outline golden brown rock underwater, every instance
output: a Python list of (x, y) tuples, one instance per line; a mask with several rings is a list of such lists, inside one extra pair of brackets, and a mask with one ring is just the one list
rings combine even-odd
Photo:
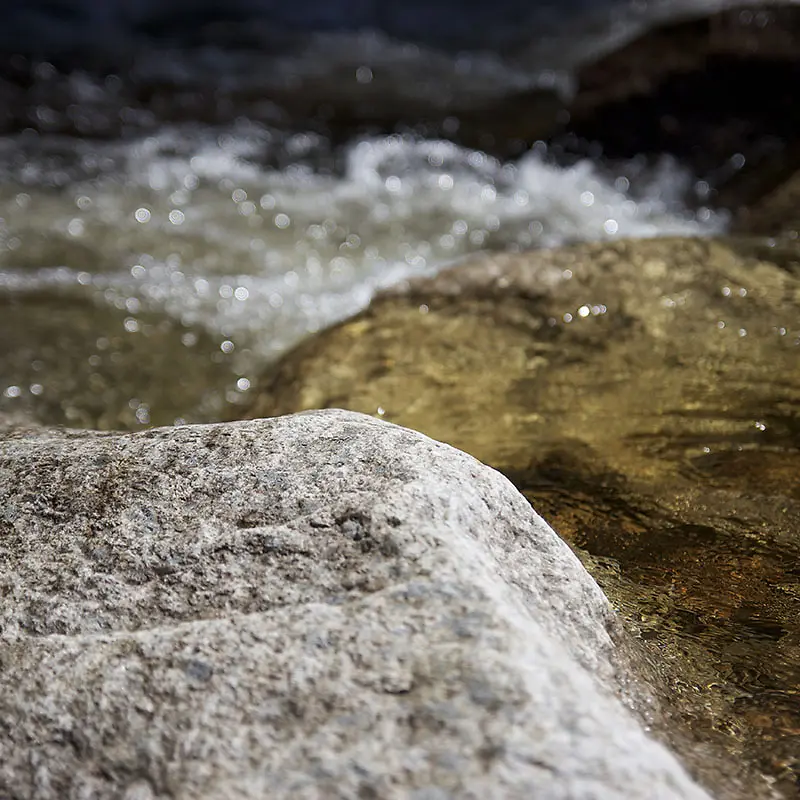
[(796, 796), (800, 780), (797, 743), (800, 727), (800, 249), (784, 242), (778, 249), (744, 240), (657, 239), (584, 244), (547, 251), (484, 256), (382, 295), (365, 312), (301, 344), (266, 377), (248, 416), (269, 416), (313, 408), (340, 407), (374, 414), (457, 446), (507, 474), (576, 551), (648, 649), (671, 688), (677, 714), (685, 718), (698, 742), (719, 746), (770, 777), (784, 797)]

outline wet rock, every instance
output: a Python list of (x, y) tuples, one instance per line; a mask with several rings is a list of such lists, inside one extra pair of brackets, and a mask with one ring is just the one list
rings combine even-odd
[(800, 428), (796, 411), (800, 402), (800, 284), (791, 242), (775, 248), (741, 242), (663, 239), (589, 244), (521, 255), (501, 255), (474, 260), (381, 297), (365, 312), (301, 345), (271, 372), (250, 414), (259, 416), (326, 406), (352, 408), (417, 429), (465, 450), (507, 474), (564, 537), (571, 542), (668, 675), (680, 713), (701, 741), (767, 773), (792, 797), (799, 767), (793, 743), (800, 720), (793, 696), (800, 671), (800, 601), (796, 565), (800, 556)]
[(667, 751), (648, 736), (624, 704), (634, 683), (613, 642), (615, 619), (603, 594), (564, 544), (502, 476), (463, 453), (408, 430), (347, 412), (322, 412), (274, 420), (155, 430), (128, 435), (6, 427), (0, 442), (1, 555), (0, 793), (18, 798), (109, 797), (353, 797), (414, 796), (706, 798)]
[[(727, 57), (749, 62), (757, 68), (760, 63), (784, 62), (787, 66), (796, 62), (800, 40), (800, 7), (792, 3), (738, 3), (715, 13), (664, 22), (609, 53), (587, 61), (579, 68), (578, 77), (579, 84), (574, 107), (575, 114), (582, 117), (607, 104), (654, 93), (668, 77), (692, 73), (695, 80), (701, 79), (699, 71), (718, 68), (716, 59)], [(741, 87), (735, 84), (726, 86), (725, 96), (730, 101)], [(620, 132), (609, 131), (609, 136)], [(765, 91), (774, 87), (764, 86)]]
[[(760, 192), (757, 200), (739, 209), (732, 227), (736, 232), (773, 237), (787, 237), (795, 241), (800, 235), (800, 169), (790, 173), (780, 170), (773, 178), (769, 186)], [(800, 146), (797, 153), (800, 158)]]
[(651, 29), (632, 42), (578, 69), (578, 89), (570, 108), (571, 118), (564, 141), (572, 148), (575, 140), (591, 143), (591, 152), (612, 160), (670, 154), (703, 180), (697, 187), (697, 202), (741, 210), (757, 203), (798, 168), (800, 122), (796, 87), (800, 83), (800, 6), (794, 4), (755, 4), (737, 6), (700, 18), (674, 22)]

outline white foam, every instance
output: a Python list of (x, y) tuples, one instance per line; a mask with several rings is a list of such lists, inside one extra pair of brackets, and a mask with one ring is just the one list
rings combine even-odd
[(445, 142), (389, 136), (356, 142), (347, 151), (343, 175), (322, 175), (297, 166), (280, 171), (261, 167), (257, 161), (272, 145), (269, 131), (250, 124), (222, 132), (192, 127), (175, 128), (131, 144), (109, 144), (93, 154), (107, 163), (100, 177), (73, 175), (67, 189), (55, 191), (46, 158), (26, 177), (8, 169), (0, 195), (1, 237), (0, 286), (5, 291), (71, 284), (118, 306), (133, 298), (146, 308), (161, 310), (184, 322), (198, 323), (253, 350), (257, 359), (272, 358), (306, 334), (363, 308), (377, 288), (416, 274), (428, 273), (468, 253), (486, 249), (522, 249), (588, 239), (675, 234), (712, 234), (724, 228), (725, 216), (705, 211), (699, 216), (679, 205), (688, 176), (669, 161), (639, 189), (636, 201), (626, 190), (626, 182), (603, 178), (589, 162), (558, 169), (533, 151), (512, 164)]

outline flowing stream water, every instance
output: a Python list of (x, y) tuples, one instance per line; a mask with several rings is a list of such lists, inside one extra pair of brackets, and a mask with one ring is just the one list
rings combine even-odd
[[(689, 211), (681, 202), (692, 178), (669, 160), (645, 175), (635, 162), (613, 176), (584, 160), (566, 168), (553, 165), (543, 145), (509, 163), (444, 141), (395, 136), (365, 139), (348, 144), (331, 168), (320, 169), (313, 156), (327, 145), (319, 136), (301, 133), (278, 143), (269, 127), (246, 121), (224, 128), (188, 124), (170, 126), (132, 141), (101, 142), (27, 132), (0, 140), (0, 336), (7, 345), (0, 356), (0, 411), (26, 411), (47, 422), (109, 427), (217, 418), (238, 402), (264, 367), (304, 336), (363, 308), (377, 288), (433, 271), (472, 251), (521, 249), (603, 237), (708, 234), (723, 228), (725, 216), (704, 209)], [(270, 168), (277, 147), (289, 166)]]

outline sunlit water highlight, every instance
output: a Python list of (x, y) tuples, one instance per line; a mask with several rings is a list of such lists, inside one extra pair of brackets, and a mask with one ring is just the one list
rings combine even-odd
[[(190, 125), (164, 129), (157, 135), (130, 142), (97, 143), (66, 138), (23, 135), (0, 142), (3, 183), (0, 192), (0, 293), (20, 311), (28, 297), (54, 294), (117, 312), (123, 338), (141, 335), (144, 316), (169, 320), (178, 328), (184, 347), (197, 349), (200, 329), (229, 372), (224, 397), (234, 402), (261, 368), (303, 337), (364, 307), (377, 289), (415, 275), (429, 273), (473, 250), (518, 250), (582, 239), (712, 233), (724, 227), (725, 217), (705, 209), (690, 212), (680, 202), (691, 178), (670, 161), (632, 185), (628, 176), (603, 176), (588, 160), (563, 169), (549, 163), (543, 147), (511, 164), (448, 142), (391, 136), (357, 141), (347, 148), (340, 171), (315, 171), (300, 160), (319, 143), (312, 135), (298, 135), (282, 145), (299, 163), (281, 170), (265, 167), (274, 144), (269, 129), (244, 122), (225, 131)], [(9, 401), (30, 392), (29, 376), (19, 348), (3, 354), (0, 392)], [(32, 307), (24, 316), (30, 346), (41, 326)], [(44, 374), (32, 379), (39, 396), (60, 391)], [(82, 363), (97, 353), (76, 352), (59, 355)], [(153, 421), (150, 414), (139, 415), (131, 424)], [(172, 422), (165, 409), (159, 421)]]

